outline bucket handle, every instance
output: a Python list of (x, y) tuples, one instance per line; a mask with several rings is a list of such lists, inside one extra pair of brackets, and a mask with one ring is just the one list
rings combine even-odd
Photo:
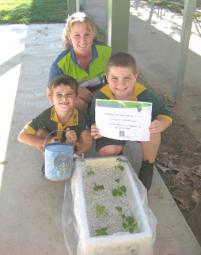
[(66, 132), (66, 130), (54, 130), (50, 132), (49, 132), (45, 138), (43, 148), (44, 146), (44, 149), (47, 144), (47, 142), (51, 135), (58, 132)]
[[(50, 136), (55, 133), (58, 132), (66, 132), (66, 130), (54, 130), (49, 133), (48, 134), (45, 139), (44, 144), (43, 148), (44, 146), (44, 149), (47, 144), (47, 142)], [(82, 160), (80, 161), (84, 161), (84, 153), (81, 153), (81, 155), (74, 154), (74, 159), (78, 158)]]

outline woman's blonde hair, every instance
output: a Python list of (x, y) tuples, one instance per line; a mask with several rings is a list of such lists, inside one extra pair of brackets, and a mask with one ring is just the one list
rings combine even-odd
[(66, 23), (63, 32), (63, 40), (64, 48), (66, 49), (72, 46), (71, 42), (69, 38), (69, 37), (73, 24), (78, 22), (82, 23), (86, 23), (86, 25), (90, 28), (91, 28), (95, 35), (94, 41), (95, 39), (96, 41), (96, 27), (95, 25), (85, 13), (81, 12), (76, 12), (71, 15), (70, 15), (66, 21)]

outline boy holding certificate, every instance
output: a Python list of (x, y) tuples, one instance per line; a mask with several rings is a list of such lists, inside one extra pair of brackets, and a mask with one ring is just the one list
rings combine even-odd
[(108, 63), (106, 72), (108, 84), (103, 87), (93, 96), (90, 110), (91, 128), (91, 134), (94, 139), (96, 139), (96, 148), (101, 156), (115, 156), (122, 153), (126, 140), (122, 141), (123, 140), (112, 139), (101, 136), (95, 122), (95, 113), (96, 99), (106, 99), (148, 102), (152, 103), (152, 110), (151, 123), (149, 127), (150, 137), (149, 141), (140, 141), (143, 158), (139, 174), (139, 178), (148, 191), (151, 186), (153, 174), (153, 167), (161, 142), (161, 133), (169, 127), (173, 121), (169, 110), (163, 101), (150, 89), (145, 88), (144, 84), (137, 83), (137, 69), (135, 59), (130, 55), (126, 53), (117, 53), (111, 57)]

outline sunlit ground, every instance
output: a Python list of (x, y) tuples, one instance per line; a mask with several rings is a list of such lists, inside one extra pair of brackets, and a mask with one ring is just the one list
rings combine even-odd
[[(136, 16), (142, 20), (147, 22), (152, 22), (151, 23), (152, 26), (166, 34), (176, 41), (180, 42), (180, 35), (182, 26), (182, 22), (183, 18), (181, 15), (174, 13), (168, 10), (163, 10), (160, 8), (155, 7), (152, 17), (151, 17), (151, 8), (146, 3), (142, 1), (138, 1), (140, 5), (136, 6), (137, 1), (132, 1), (131, 8), (131, 14)], [(195, 23), (195, 21), (193, 21), (190, 41), (189, 46), (190, 49), (196, 53), (200, 55), (201, 55), (201, 38), (199, 35), (199, 31), (201, 34), (201, 21), (198, 28), (196, 28)], [(150, 21), (150, 16), (152, 20)]]
[(0, 32), (1, 36), (0, 45), (0, 85), (1, 90), (0, 97), (0, 115), (1, 117), (0, 134), (0, 186), (2, 178), (4, 166), (6, 163), (6, 153), (9, 135), (12, 119), (18, 85), (22, 63), (18, 63), (17, 60), (14, 60), (16, 56), (23, 52), (24, 48), (24, 42), (26, 35), (26, 30), (23, 25), (17, 26), (19, 25), (11, 25), (7, 26), (0, 26)]
[(26, 35), (27, 30), (27, 26), (25, 25), (3, 25), (1, 26), (0, 27), (0, 32), (1, 36), (0, 45), (0, 65), (4, 64), (12, 58), (16, 56), (18, 54), (24, 51), (24, 42)]

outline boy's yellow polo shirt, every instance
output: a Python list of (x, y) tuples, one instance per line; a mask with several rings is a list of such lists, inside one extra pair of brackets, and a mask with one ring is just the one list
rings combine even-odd
[(63, 125), (59, 120), (56, 112), (54, 106), (52, 106), (44, 111), (31, 121), (25, 126), (25, 130), (32, 134), (36, 134), (36, 132), (40, 129), (44, 129), (48, 131), (49, 132), (56, 131), (54, 135), (55, 135), (60, 138), (61, 143), (65, 140), (65, 132), (60, 132), (67, 129), (65, 128), (70, 128), (71, 130), (75, 130), (76, 133), (79, 138), (81, 132), (88, 129), (87, 119), (86, 115), (77, 109), (74, 109), (74, 111), (72, 115), (68, 121)]
[[(131, 96), (131, 100), (135, 101), (150, 102), (152, 103), (152, 120), (153, 120), (158, 116), (168, 119), (168, 121), (172, 122), (171, 112), (167, 106), (163, 101), (152, 89), (146, 88), (143, 84), (139, 83), (136, 83), (134, 87), (133, 92)], [(92, 125), (95, 121), (95, 111), (96, 99), (114, 99), (112, 92), (110, 89), (108, 84), (104, 86), (93, 96), (91, 105), (90, 110), (90, 121)]]

